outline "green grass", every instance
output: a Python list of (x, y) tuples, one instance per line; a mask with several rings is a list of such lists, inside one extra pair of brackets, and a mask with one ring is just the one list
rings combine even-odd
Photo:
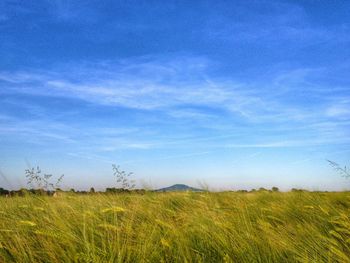
[(103, 195), (98, 194), (85, 196), (64, 194), (56, 198), (35, 196), (4, 198), (0, 198), (0, 262), (350, 262), (350, 193), (311, 193), (305, 192), (275, 193), (267, 192), (245, 193), (231, 193), (148, 193), (144, 195), (133, 194)]

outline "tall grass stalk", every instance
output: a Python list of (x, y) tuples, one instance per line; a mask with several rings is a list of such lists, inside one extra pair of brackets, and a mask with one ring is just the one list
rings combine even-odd
[(288, 193), (270, 192), (240, 193), (194, 193), (168, 193), (124, 194), (110, 195), (106, 194), (80, 195), (64, 193), (57, 198), (41, 196), (31, 196), (7, 198), (0, 198), (0, 262), (350, 262), (350, 193), (325, 193), (293, 192)]

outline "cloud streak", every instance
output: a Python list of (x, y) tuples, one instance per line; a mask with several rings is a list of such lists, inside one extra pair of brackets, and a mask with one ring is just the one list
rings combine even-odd
[[(309, 120), (318, 114), (323, 116), (316, 117), (330, 117), (341, 114), (346, 115), (346, 106), (334, 108), (330, 105), (327, 114), (323, 114), (320, 105), (312, 105), (318, 107), (311, 113), (307, 106), (297, 102), (288, 102), (288, 94), (296, 92), (295, 85), (303, 86), (308, 95), (309, 99), (318, 99), (319, 93), (325, 90), (332, 92), (332, 88), (322, 88), (322, 90), (314, 88), (304, 81), (296, 84), (290, 83), (286, 79), (300, 79), (300, 73), (294, 71), (288, 75), (284, 74), (270, 80), (273, 85), (268, 88), (270, 92), (266, 94), (266, 88), (260, 90), (261, 83), (238, 82), (233, 79), (214, 78), (210, 76), (210, 69), (211, 65), (209, 61), (195, 58), (193, 60), (180, 58), (174, 61), (125, 61), (121, 63), (104, 63), (104, 66), (86, 66), (76, 65), (72, 67), (70, 72), (61, 69), (38, 73), (28, 72), (0, 73), (0, 79), (4, 84), (1, 93), (20, 93), (41, 96), (65, 97), (83, 100), (91, 103), (109, 106), (118, 106), (135, 109), (146, 110), (164, 110), (174, 117), (179, 116), (181, 111), (175, 108), (184, 106), (197, 107), (209, 107), (226, 111), (247, 120), (258, 121), (288, 121)], [(208, 113), (191, 110), (187, 110), (187, 117), (203, 117)], [(301, 78), (305, 79), (309, 71), (302, 71)], [(184, 111), (182, 111), (182, 117), (186, 117)], [(184, 75), (191, 76), (191, 78), (184, 77)]]
[[(77, 136), (78, 130), (85, 129), (81, 134), (85, 139), (92, 138), (99, 141), (101, 151), (114, 151), (118, 149), (136, 149), (143, 150), (184, 145), (186, 140), (176, 138), (170, 141), (156, 137), (166, 125), (183, 124), (216, 130), (215, 136), (189, 136), (188, 131), (184, 131), (189, 143), (211, 142), (206, 147), (257, 148), (284, 147), (294, 147), (302, 145), (336, 144), (347, 141), (350, 120), (347, 108), (350, 97), (343, 93), (340, 101), (338, 94), (320, 99), (320, 94), (326, 91), (334, 92), (332, 88), (323, 84), (321, 89), (316, 88), (318, 84), (311, 81), (317, 74), (323, 74), (324, 70), (315, 69), (284, 71), (263, 82), (239, 81), (231, 78), (213, 77), (212, 71), (216, 64), (208, 59), (195, 57), (168, 59), (153, 59), (149, 57), (114, 62), (110, 61), (103, 61), (92, 64), (72, 64), (46, 71), (40, 70), (29, 72), (0, 72), (0, 80), (3, 87), (0, 91), (6, 97), (21, 95), (35, 97), (79, 100), (97, 107), (122, 108), (144, 113), (146, 122), (151, 121), (162, 125), (154, 129), (154, 136), (147, 135), (143, 139), (133, 136), (134, 132), (126, 128), (128, 134), (122, 133), (109, 136), (104, 132), (80, 124), (73, 126), (67, 123), (59, 127), (51, 119), (52, 125), (47, 124), (49, 108), (29, 103), (28, 109), (39, 118), (34, 122), (6, 121), (6, 117), (0, 118), (6, 125), (0, 130), (2, 134), (14, 133), (36, 137), (60, 140), (70, 144), (82, 140)], [(264, 143), (279, 132), (280, 127), (289, 132), (290, 139), (269, 143)], [(291, 100), (291, 94), (298, 93), (304, 88), (309, 101), (318, 100), (318, 104), (308, 104), (301, 100)], [(245, 133), (253, 127), (262, 134), (265, 129), (265, 135), (251, 136), (255, 143), (248, 143)], [(142, 134), (148, 130), (136, 124), (131, 124)], [(242, 143), (235, 143), (236, 138), (245, 138)], [(238, 129), (231, 129), (235, 123), (241, 123)], [(153, 116), (159, 116), (160, 120), (152, 120)], [(61, 122), (66, 122), (62, 111)], [(297, 130), (304, 131), (304, 133), (292, 133)], [(16, 102), (24, 107), (26, 103)]]

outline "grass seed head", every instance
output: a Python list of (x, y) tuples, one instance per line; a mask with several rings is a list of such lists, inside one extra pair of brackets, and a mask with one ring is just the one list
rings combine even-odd
[(117, 213), (124, 212), (125, 210), (125, 209), (121, 207), (115, 206), (116, 207), (105, 208), (100, 211), (103, 213), (107, 213), (111, 212), (114, 213), (112, 212)]
[(22, 225), (24, 225), (32, 227), (36, 226), (36, 223), (31, 221), (26, 220), (22, 220), (18, 222)]

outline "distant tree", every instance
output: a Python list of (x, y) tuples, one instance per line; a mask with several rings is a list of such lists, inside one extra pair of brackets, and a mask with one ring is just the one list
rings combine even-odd
[(48, 192), (43, 189), (30, 189), (29, 192), (36, 195), (46, 195), (47, 193)]
[(95, 193), (95, 191), (94, 187), (91, 187), (90, 189), (90, 193)]
[(29, 192), (26, 188), (22, 188), (18, 190), (17, 193), (19, 196), (23, 196), (28, 195)]
[(260, 187), (258, 191), (264, 192), (262, 191), (268, 191), (268, 190), (262, 187)]
[(292, 188), (291, 191), (294, 192), (309, 192), (307, 190), (303, 189)]
[(69, 192), (75, 193), (75, 189), (73, 188), (71, 188)]
[(106, 188), (105, 192), (108, 193), (128, 193), (132, 190), (122, 188), (118, 188), (112, 187), (114, 188)]
[(8, 195), (10, 193), (9, 190), (3, 189), (5, 188), (0, 188), (0, 195)]
[(272, 191), (275, 192), (279, 192), (279, 188), (277, 187), (272, 187)]

